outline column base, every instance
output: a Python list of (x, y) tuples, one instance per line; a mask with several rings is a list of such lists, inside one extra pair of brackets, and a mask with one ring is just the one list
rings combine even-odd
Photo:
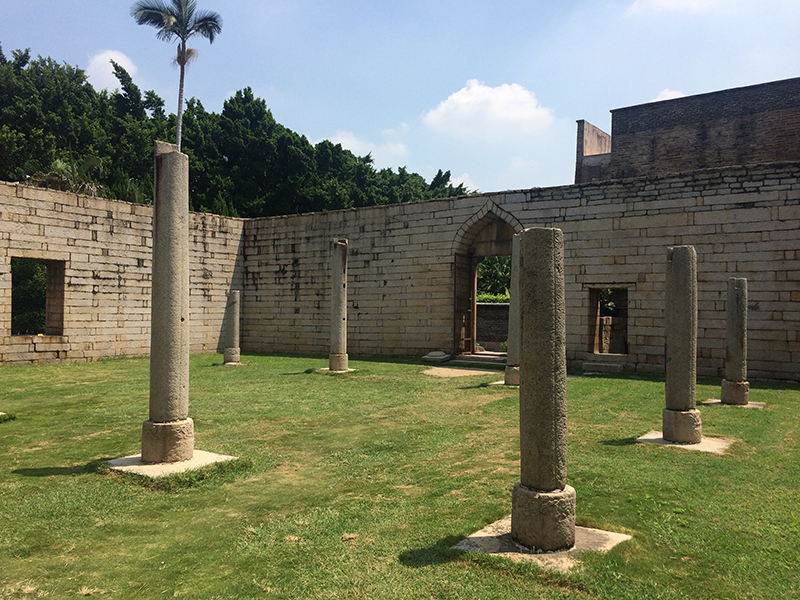
[(682, 411), (671, 410), (664, 408), (662, 414), (662, 433), (664, 440), (676, 443), (688, 443), (695, 444), (700, 442), (702, 438), (701, 416), (699, 410), (693, 409)]
[(720, 399), (723, 404), (736, 405), (747, 405), (749, 402), (749, 382), (745, 381), (729, 381), (723, 378), (721, 389), (721, 395)]
[(194, 435), (193, 422), (191, 418), (183, 420), (165, 423), (159, 423), (148, 420), (143, 422), (142, 437), (142, 461), (148, 463), (169, 463), (189, 460), (193, 457), (194, 447)]
[(505, 369), (504, 384), (507, 385), (520, 386), (520, 375), (519, 366), (507, 366)]
[(224, 365), (233, 364), (240, 364), (240, 348), (224, 348)]
[(335, 372), (344, 372), (348, 371), (348, 354), (329, 354), (329, 370)]
[(576, 493), (574, 488), (568, 485), (563, 489), (548, 492), (530, 489), (517, 482), (513, 488), (512, 499), (511, 534), (513, 540), (522, 545), (536, 551), (552, 552), (570, 550), (575, 544), (575, 519)]

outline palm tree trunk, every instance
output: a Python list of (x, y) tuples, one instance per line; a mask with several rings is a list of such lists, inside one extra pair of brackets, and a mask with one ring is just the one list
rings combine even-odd
[(182, 125), (183, 101), (184, 92), (185, 58), (186, 54), (185, 41), (183, 41), (181, 45), (181, 52), (182, 60), (179, 61), (180, 71), (179, 93), (178, 100), (178, 105), (176, 131), (176, 144), (179, 152), (181, 149)]

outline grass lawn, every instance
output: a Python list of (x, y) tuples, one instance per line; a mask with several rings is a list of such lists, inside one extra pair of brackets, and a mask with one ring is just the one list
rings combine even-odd
[[(519, 479), (518, 403), (516, 391), (483, 385), (500, 374), (447, 379), (424, 376), (425, 366), (401, 361), (349, 360), (355, 372), (345, 375), (307, 373), (308, 369), (327, 366), (327, 357), (243, 356), (243, 368), (222, 368), (220, 355), (198, 355), (191, 358), (190, 416), (195, 420), (197, 449), (241, 456), (239, 461), (157, 481), (109, 472), (101, 460), (139, 453), (142, 421), (148, 416), (148, 359), (121, 359), (82, 364), (0, 367), (0, 410), (17, 417), (0, 423), (0, 598), (69, 598), (88, 596), (115, 598), (392, 598), (759, 599), (800, 598), (800, 386), (752, 383), (751, 400), (767, 402), (766, 410), (701, 406), (704, 434), (735, 439), (726, 457), (634, 442), (634, 438), (660, 426), (664, 381), (638, 377), (569, 377), (569, 483), (577, 489), (577, 523), (627, 533), (634, 537), (606, 554), (583, 554), (580, 566), (568, 574), (551, 573), (534, 566), (449, 549), (466, 536), (511, 512), (511, 487)], [(719, 380), (702, 380), (698, 386), (698, 401), (719, 396)]]

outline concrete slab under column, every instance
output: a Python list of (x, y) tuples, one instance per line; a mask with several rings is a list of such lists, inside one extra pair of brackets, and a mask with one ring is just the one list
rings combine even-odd
[(753, 402), (751, 401), (746, 404), (742, 405), (728, 404), (722, 403), (721, 399), (709, 399), (700, 403), (706, 406), (726, 406), (745, 408), (765, 409), (765, 402)]
[(218, 454), (200, 450), (194, 450), (193, 456), (190, 460), (172, 463), (146, 463), (141, 460), (141, 454), (133, 455), (107, 461), (112, 471), (129, 472), (149, 477), (154, 478), (187, 471), (213, 464), (237, 459), (239, 457)]
[(688, 450), (705, 452), (723, 455), (727, 449), (734, 441), (721, 438), (703, 436), (699, 443), (682, 443), (672, 442), (664, 439), (661, 431), (653, 430), (636, 439), (636, 443), (650, 443), (654, 444), (672, 446)]
[(575, 546), (567, 551), (548, 553), (535, 553), (514, 541), (511, 536), (511, 516), (509, 515), (471, 535), (457, 544), (452, 548), (470, 552), (489, 554), (509, 559), (515, 562), (533, 562), (546, 569), (566, 572), (578, 562), (578, 556), (581, 552), (592, 551), (606, 552), (621, 542), (631, 539), (630, 535), (576, 526), (575, 531)]
[(432, 367), (422, 372), (426, 375), (447, 378), (454, 377), (471, 376), (492, 374), (496, 374), (497, 370), (477, 369), (472, 369), (456, 367)]

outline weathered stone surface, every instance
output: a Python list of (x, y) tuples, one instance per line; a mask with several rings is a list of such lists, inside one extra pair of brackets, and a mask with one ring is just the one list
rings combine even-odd
[(329, 363), (329, 370), (334, 371), (348, 371), (347, 344), (347, 274), (348, 240), (343, 240), (335, 240), (332, 245), (331, 272), (331, 337)]
[(747, 320), (748, 302), (747, 279), (743, 278), (731, 278), (728, 280), (726, 310), (726, 345), (725, 378), (722, 382), (721, 397), (722, 404), (745, 405), (749, 402), (749, 384), (747, 380)]
[(150, 420), (159, 423), (183, 420), (188, 417), (189, 381), (189, 280), (188, 257), (188, 156), (177, 151), (175, 145), (157, 142), (156, 147), (155, 203), (153, 229), (150, 386)]
[(173, 462), (191, 459), (194, 446), (192, 420), (188, 418), (189, 384), (189, 262), (188, 227), (188, 157), (178, 151), (174, 145), (157, 142), (155, 152), (155, 206), (153, 228), (153, 246), (149, 420), (144, 422), (142, 437), (142, 460), (146, 462)]
[(240, 290), (233, 290), (228, 293), (225, 318), (225, 337), (224, 364), (238, 364), (240, 360), (239, 333), (240, 311)]
[(523, 231), (520, 240), (520, 357), (520, 455), (521, 481), (515, 485), (512, 497), (512, 538), (524, 546), (544, 551), (564, 550), (573, 547), (575, 538), (575, 490), (566, 485), (567, 445), (566, 370), (565, 341), (566, 335), (563, 256), (563, 235), (560, 229), (536, 228)]
[(521, 482), (527, 488), (547, 491), (561, 489), (566, 485), (567, 443), (565, 320), (563, 256), (563, 235), (560, 229), (534, 228), (523, 232), (520, 245), (520, 305), (521, 321), (520, 410)]
[(504, 384), (512, 386), (520, 386), (520, 375), (519, 366), (506, 366), (504, 374)]
[(509, 306), (508, 338), (505, 380), (505, 385), (519, 385), (520, 343), (520, 286), (519, 282), (520, 274), (519, 268), (520, 262), (520, 234), (515, 234), (512, 239), (511, 277), (509, 293), (510, 297)]
[(747, 405), (749, 402), (749, 382), (745, 381), (729, 381), (723, 378), (721, 388), (721, 396), (720, 400), (722, 404), (735, 405)]
[(701, 417), (699, 410), (695, 409), (683, 411), (678, 411), (665, 408), (662, 413), (662, 430), (664, 439), (671, 442), (696, 444), (700, 442), (702, 438)]
[(237, 346), (236, 348), (225, 348), (223, 354), (224, 360), (224, 365), (238, 365), (240, 362), (240, 350)]
[(668, 248), (665, 290), (665, 302), (666, 408), (675, 411), (686, 411), (696, 408), (696, 356), (697, 334), (697, 274), (695, 249), (691, 246), (677, 246)]
[(192, 458), (194, 449), (194, 433), (193, 422), (191, 417), (183, 420), (165, 423), (154, 422), (150, 420), (144, 421), (142, 431), (142, 461), (149, 463), (164, 463), (184, 461)]
[(576, 494), (575, 489), (568, 485), (563, 489), (552, 491), (531, 490), (518, 482), (513, 488), (512, 501), (511, 535), (515, 541), (533, 550), (549, 552), (568, 550), (575, 545), (575, 522)]

